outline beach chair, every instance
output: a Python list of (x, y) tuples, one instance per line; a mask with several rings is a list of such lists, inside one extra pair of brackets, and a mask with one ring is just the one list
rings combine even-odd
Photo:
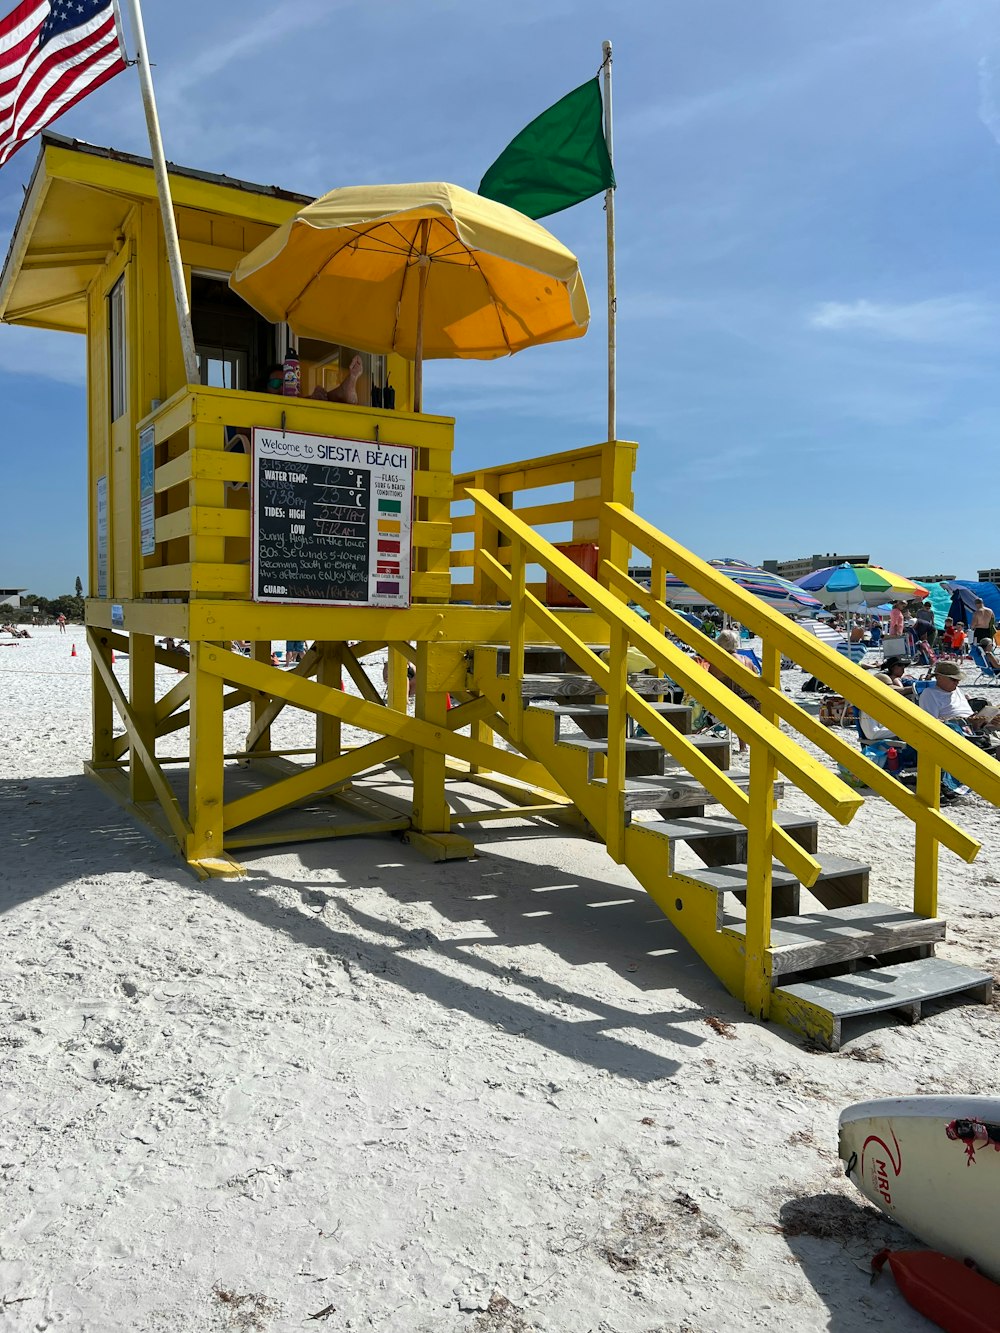
[(937, 661), (938, 657), (930, 647), (926, 640), (918, 640), (915, 644), (915, 658), (923, 665), (929, 668), (933, 666)]
[(746, 660), (758, 675), (762, 674), (762, 664), (755, 650), (747, 648), (737, 649), (736, 656), (740, 657)]
[(836, 651), (847, 657), (856, 664), (860, 664), (863, 660), (869, 650), (863, 643), (848, 643), (844, 642), (836, 645)]
[(1000, 688), (1000, 673), (990, 666), (981, 647), (978, 643), (971, 643), (970, 650), (972, 660), (979, 673), (975, 680), (969, 683), (977, 688)]

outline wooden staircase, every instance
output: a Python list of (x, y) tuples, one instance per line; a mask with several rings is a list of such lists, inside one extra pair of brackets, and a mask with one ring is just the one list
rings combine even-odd
[[(617, 807), (619, 827), (610, 827), (606, 771), (611, 751), (609, 705), (598, 701), (598, 687), (559, 647), (526, 645), (520, 687), (509, 676), (509, 654), (502, 648), (475, 652), (474, 689), (489, 696), (523, 754), (541, 764), (623, 862), (735, 996), (744, 997), (748, 896), (755, 890), (748, 878), (748, 830), (736, 817), (719, 810), (713, 796), (651, 737), (630, 735), (617, 739), (624, 752), (624, 784)], [(772, 822), (819, 862), (820, 874), (808, 890), (777, 860), (771, 872), (771, 937), (763, 962), (770, 988), (766, 1014), (833, 1050), (841, 1045), (843, 1022), (890, 1012), (916, 1022), (928, 1001), (956, 995), (983, 1002), (991, 997), (992, 977), (934, 956), (935, 945), (945, 937), (945, 921), (869, 898), (870, 865), (818, 850), (818, 820), (775, 809)], [(655, 712), (741, 789), (747, 789), (747, 774), (730, 768), (730, 734), (691, 736), (691, 709), (681, 704), (667, 681), (638, 676), (628, 682), (642, 694), (672, 694), (653, 705)], [(678, 867), (677, 848), (682, 843), (703, 865)], [(774, 783), (775, 801), (783, 794), (783, 783)]]

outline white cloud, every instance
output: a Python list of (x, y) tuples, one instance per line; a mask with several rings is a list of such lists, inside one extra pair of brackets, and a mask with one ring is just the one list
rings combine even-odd
[(86, 341), (83, 336), (15, 326), (0, 326), (0, 373), (10, 373), (22, 378), (29, 375), (79, 387), (86, 384)]
[(995, 306), (972, 298), (953, 296), (906, 303), (876, 302), (862, 299), (852, 302), (825, 302), (809, 313), (807, 323), (811, 328), (835, 332), (860, 333), (888, 340), (916, 343), (946, 343), (965, 342), (997, 331), (999, 313)]

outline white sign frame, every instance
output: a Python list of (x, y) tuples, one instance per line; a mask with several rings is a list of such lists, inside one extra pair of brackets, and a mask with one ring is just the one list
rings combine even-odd
[[(254, 602), (288, 605), (364, 606), (386, 608), (407, 608), (411, 600), (412, 538), (416, 452), (413, 446), (255, 427), (252, 434), (251, 482), (251, 597)], [(275, 590), (282, 585), (266, 582), (261, 576), (261, 471), (288, 473), (290, 484), (302, 485), (311, 468), (355, 469), (368, 475), (368, 599), (362, 601), (304, 597)], [(338, 504), (340, 487), (314, 481), (330, 498), (321, 504), (346, 522), (355, 520), (360, 507)], [(331, 543), (352, 538), (332, 536)], [(288, 519), (290, 540), (293, 520)], [(394, 532), (379, 531), (393, 526)], [(333, 518), (321, 522), (338, 522)]]

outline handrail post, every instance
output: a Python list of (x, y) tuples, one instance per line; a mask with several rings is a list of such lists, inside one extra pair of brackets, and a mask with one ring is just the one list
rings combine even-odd
[[(915, 825), (914, 874), (914, 913), (931, 919), (937, 915), (937, 891), (939, 848), (938, 840), (924, 819)], [(916, 794), (921, 803), (932, 809), (940, 809), (941, 767), (925, 752), (920, 752), (918, 756)]]
[(608, 740), (607, 763), (605, 775), (607, 803), (605, 841), (609, 853), (617, 864), (624, 860), (624, 803), (626, 756), (626, 710), (625, 701), (628, 639), (625, 629), (618, 625), (611, 625), (609, 658), (611, 693), (607, 696), (608, 716)]
[[(781, 663), (781, 653), (779, 648), (762, 639), (762, 646), (761, 663), (762, 667), (761, 678), (769, 687), (780, 691), (781, 687), (780, 671)], [(761, 704), (761, 715), (768, 721), (776, 725), (781, 725), (777, 712), (771, 703), (765, 702)]]
[(750, 760), (746, 919), (744, 974), (744, 1003), (748, 1012), (762, 1019), (768, 1016), (771, 996), (769, 955), (772, 915), (773, 815), (774, 784), (777, 772), (772, 752), (768, 746), (751, 740)]
[(524, 542), (515, 539), (511, 548), (511, 618), (508, 674), (511, 697), (510, 726), (512, 738), (519, 744), (522, 738), (522, 681), (524, 670), (525, 624), (526, 605), (524, 600), (526, 569), (526, 556)]

